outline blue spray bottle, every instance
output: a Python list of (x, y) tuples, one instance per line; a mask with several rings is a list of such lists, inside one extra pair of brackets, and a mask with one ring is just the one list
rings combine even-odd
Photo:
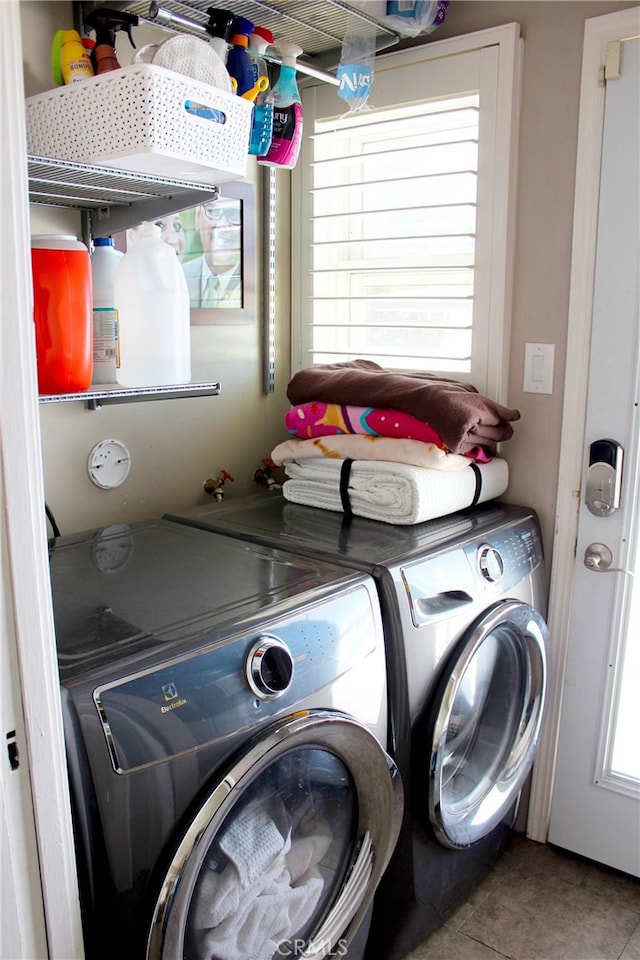
[(236, 80), (237, 86), (236, 93), (240, 97), (254, 86), (253, 75), (253, 62), (248, 52), (248, 39), (254, 28), (253, 23), (245, 18), (236, 16), (232, 29), (232, 45), (227, 57), (226, 65), (229, 75)]
[[(251, 132), (249, 146), (249, 154), (259, 156), (266, 154), (270, 147), (272, 139), (274, 106), (273, 92), (267, 86), (264, 91), (259, 92), (254, 103)], [(254, 66), (254, 84), (264, 77), (269, 82), (268, 70), (263, 55), (268, 46), (272, 45), (274, 40), (272, 32), (267, 28), (256, 26), (249, 38), (249, 52), (252, 58)]]
[(296, 58), (303, 52), (297, 45), (288, 41), (282, 40), (276, 42), (275, 46), (282, 56), (282, 63), (279, 76), (273, 91), (274, 107), (273, 133), (271, 146), (265, 155), (261, 155), (258, 159), (259, 164), (291, 169), (295, 167), (301, 147), (303, 127), (302, 105), (296, 79)]

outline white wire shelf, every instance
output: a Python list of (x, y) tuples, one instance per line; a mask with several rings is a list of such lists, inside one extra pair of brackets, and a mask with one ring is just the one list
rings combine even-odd
[(75, 393), (40, 395), (39, 402), (43, 404), (77, 401), (85, 401), (89, 409), (97, 410), (106, 404), (119, 404), (129, 402), (209, 396), (219, 395), (221, 388), (220, 383), (207, 381), (178, 385), (162, 385), (158, 386), (129, 388), (116, 385), (92, 386), (87, 391)]

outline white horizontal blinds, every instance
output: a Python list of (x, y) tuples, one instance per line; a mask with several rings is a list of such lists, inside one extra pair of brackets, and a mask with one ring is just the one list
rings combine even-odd
[(521, 43), (517, 23), (473, 34), (417, 45), (408, 50), (376, 56), (369, 111), (349, 116), (332, 85), (318, 83), (302, 89), (305, 131), (300, 159), (292, 175), (292, 260), (291, 265), (292, 371), (314, 364), (367, 356), (390, 369), (428, 371), (471, 381), (482, 392), (506, 403), (511, 307), (514, 205)]
[(311, 207), (311, 335), (309, 363), (326, 363), (366, 357), (393, 369), (417, 369), (470, 374), (473, 337), (474, 278), (479, 116), (479, 95), (471, 95), (316, 121), (312, 139)]

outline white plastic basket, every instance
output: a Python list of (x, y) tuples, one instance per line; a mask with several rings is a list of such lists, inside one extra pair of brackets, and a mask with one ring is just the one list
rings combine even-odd
[(90, 164), (98, 164), (175, 179), (216, 184), (246, 176), (252, 109), (250, 101), (152, 64), (135, 64), (26, 99), (26, 118), (28, 149), (30, 155)]

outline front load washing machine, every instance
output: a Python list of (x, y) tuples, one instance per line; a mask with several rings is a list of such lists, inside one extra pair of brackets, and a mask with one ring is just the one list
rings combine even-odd
[(548, 696), (549, 640), (545, 620), (545, 580), (539, 525), (532, 509), (495, 502), (418, 525), (401, 527), (356, 517), (346, 524), (343, 515), (287, 502), (274, 492), (194, 511), (181, 521), (249, 541), (327, 560), (370, 573), (377, 583), (384, 623), (390, 705), (389, 750), (400, 768), (405, 788), (405, 816), (398, 844), (377, 892), (367, 960), (397, 960), (430, 934), (471, 893), (505, 847), (511, 834), (520, 796), (535, 755)]
[(377, 591), (371, 577), (313, 559), (293, 556), (157, 519), (64, 537), (50, 544), (50, 565), (64, 721), (87, 957), (151, 960), (267, 960), (292, 957), (363, 956), (358, 944), (379, 879), (392, 851), (402, 817), (402, 792), (397, 767), (383, 748), (387, 738), (387, 699), (383, 636)]

